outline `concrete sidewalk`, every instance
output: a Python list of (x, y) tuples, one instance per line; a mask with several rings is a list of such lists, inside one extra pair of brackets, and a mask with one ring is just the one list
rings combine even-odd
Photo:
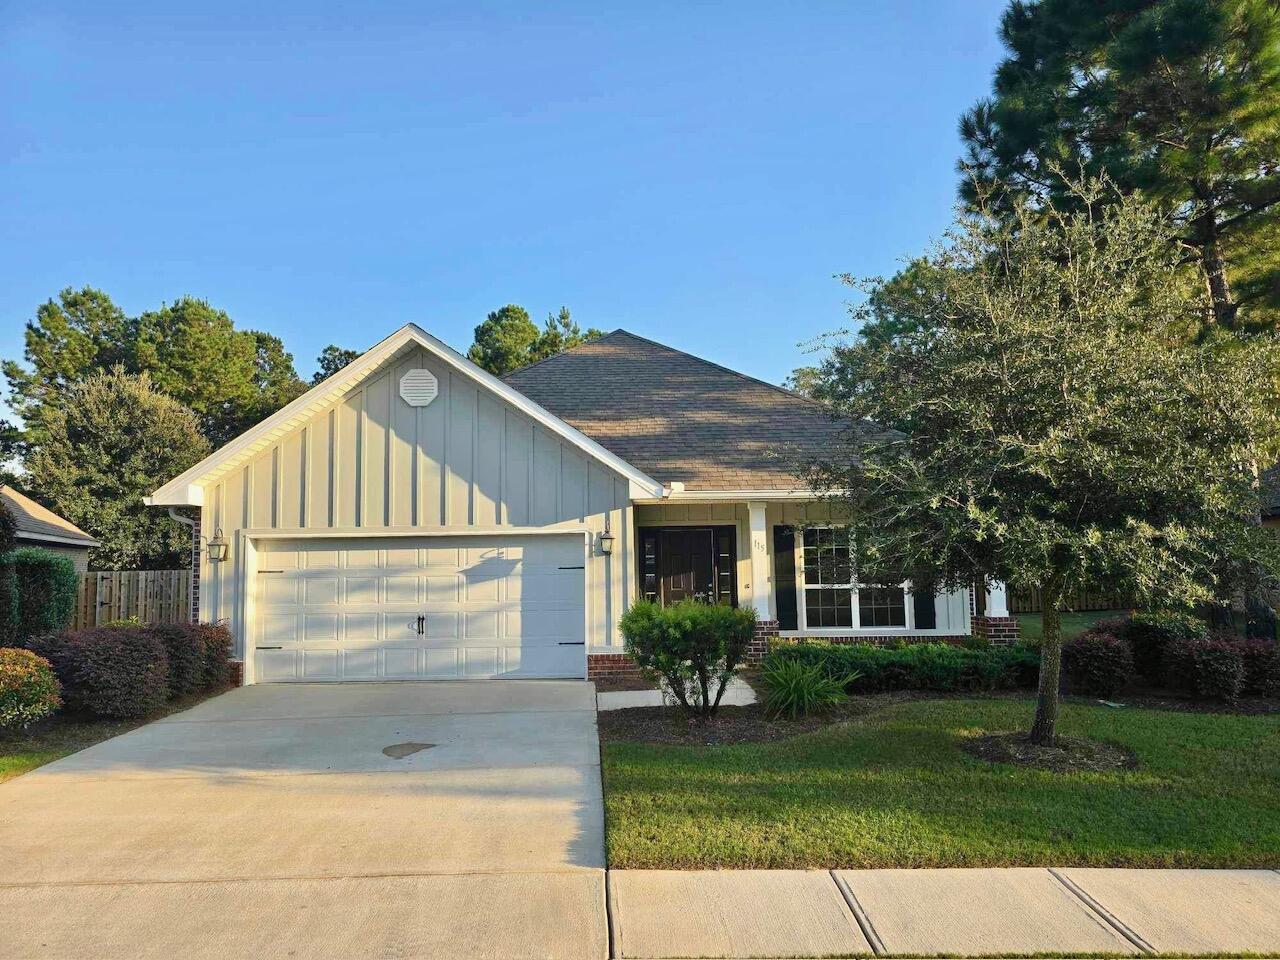
[(1280, 954), (1280, 872), (1264, 870), (1012, 869), (773, 871), (611, 871), (607, 877), (613, 958), (784, 958), (876, 955), (1027, 956), (1048, 953), (1079, 956), (1180, 954), (1194, 956), (1250, 953)]

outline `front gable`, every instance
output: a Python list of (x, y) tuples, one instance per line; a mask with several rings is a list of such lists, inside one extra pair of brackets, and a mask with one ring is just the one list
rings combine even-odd
[(661, 495), (661, 485), (415, 326), (409, 324), (357, 360), (156, 491), (148, 501), (154, 505), (205, 505), (207, 493), (240, 477), (252, 493), (244, 512), (253, 512), (254, 527), (270, 513), (270, 526), (360, 526), (548, 523), (585, 514), (576, 507), (579, 485), (585, 502), (589, 476), (593, 471), (623, 480), (628, 497)]

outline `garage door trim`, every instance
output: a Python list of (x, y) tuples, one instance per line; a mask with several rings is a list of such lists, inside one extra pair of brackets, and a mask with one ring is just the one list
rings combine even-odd
[[(479, 537), (581, 536), (584, 549), (584, 560), (592, 555), (593, 532), (583, 525), (538, 527), (510, 526), (463, 527), (383, 527), (377, 528), (337, 527), (320, 530), (246, 529), (238, 531), (235, 546), (241, 557), (239, 585), (241, 635), (243, 639), (243, 685), (255, 684), (256, 619), (255, 596), (258, 579), (258, 542), (267, 539), (291, 540), (346, 539), (355, 537), (368, 539), (385, 538)], [(588, 563), (583, 564), (584, 610), (584, 642), (582, 655), (583, 677), (587, 675), (587, 655), (590, 633), (590, 592), (587, 571)]]

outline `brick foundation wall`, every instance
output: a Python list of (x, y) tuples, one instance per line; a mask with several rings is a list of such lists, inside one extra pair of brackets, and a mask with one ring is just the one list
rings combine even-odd
[(965, 644), (969, 637), (961, 635), (934, 635), (930, 636), (908, 635), (860, 635), (858, 636), (824, 636), (786, 637), (781, 639), (790, 642), (800, 642), (815, 641), (834, 644), (869, 644), (878, 646), (901, 643), (941, 643), (959, 646)]
[(230, 671), (231, 685), (237, 687), (243, 685), (244, 669), (244, 665), (243, 661), (234, 659), (230, 661)]
[(591, 680), (602, 679), (642, 680), (640, 669), (636, 663), (625, 653), (611, 653), (609, 654), (588, 654), (588, 662), (587, 679)]
[(975, 635), (984, 637), (993, 645), (1007, 645), (1015, 643), (1020, 639), (1019, 621), (1014, 617), (1001, 617), (983, 616), (973, 618), (972, 627)]
[(747, 652), (743, 662), (749, 665), (759, 665), (767, 654), (770, 642), (778, 638), (779, 634), (779, 628), (777, 620), (758, 620), (754, 636), (748, 645)]

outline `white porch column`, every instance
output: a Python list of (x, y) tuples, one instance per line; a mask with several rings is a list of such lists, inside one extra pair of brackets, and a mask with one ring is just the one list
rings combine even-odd
[(768, 552), (768, 530), (766, 520), (766, 503), (762, 501), (749, 501), (748, 505), (749, 513), (749, 539), (751, 570), (751, 579), (750, 590), (751, 602), (760, 620), (770, 620), (774, 617), (770, 610), (770, 586)]
[(1006, 585), (1002, 582), (992, 581), (988, 589), (987, 596), (986, 615), (992, 617), (1009, 617)]

